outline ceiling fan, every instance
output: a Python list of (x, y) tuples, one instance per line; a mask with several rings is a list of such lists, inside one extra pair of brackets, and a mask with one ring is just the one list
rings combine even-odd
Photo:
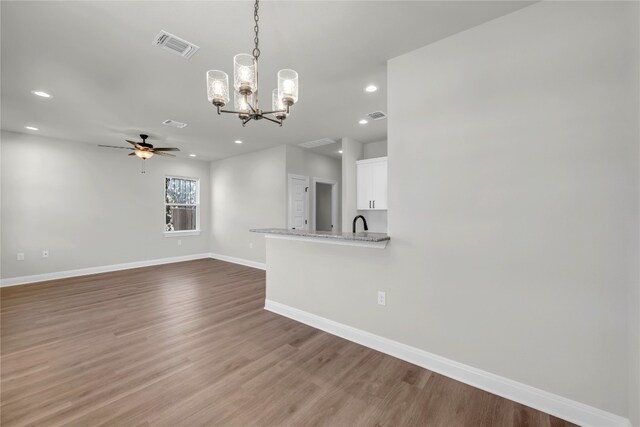
[(146, 142), (148, 135), (144, 134), (140, 134), (140, 138), (142, 139), (142, 142), (137, 142), (129, 140), (124, 140), (134, 146), (136, 148), (105, 145), (99, 145), (100, 147), (124, 149), (134, 151), (128, 155), (131, 156), (137, 156), (144, 160), (151, 158), (155, 154), (163, 156), (177, 157), (175, 155), (167, 153), (169, 151), (181, 151), (177, 148), (171, 147), (160, 147), (156, 148), (151, 144)]

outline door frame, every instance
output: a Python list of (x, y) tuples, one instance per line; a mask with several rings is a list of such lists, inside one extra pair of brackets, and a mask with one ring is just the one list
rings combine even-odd
[(287, 229), (293, 229), (293, 217), (292, 213), (293, 209), (293, 179), (297, 179), (304, 180), (306, 189), (305, 194), (305, 219), (306, 223), (304, 229), (308, 230), (310, 225), (309, 216), (309, 177), (307, 176), (292, 174), (288, 174), (287, 183)]
[(331, 186), (332, 214), (331, 212), (332, 231), (336, 231), (338, 227), (337, 228), (338, 210), (338, 181), (328, 179), (313, 177), (312, 184), (314, 198), (313, 201), (313, 208), (311, 211), (311, 225), (313, 230), (317, 229), (316, 228), (316, 203), (317, 199), (316, 188), (317, 183), (332, 185)]

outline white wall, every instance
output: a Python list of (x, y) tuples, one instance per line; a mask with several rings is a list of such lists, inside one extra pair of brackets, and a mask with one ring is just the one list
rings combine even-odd
[[(308, 149), (287, 145), (286, 148), (286, 162), (287, 174), (295, 174), (309, 177), (309, 211), (310, 225), (315, 206), (315, 189), (313, 186), (313, 178), (320, 178), (337, 182), (338, 192), (339, 193), (342, 186), (342, 171), (341, 160), (331, 157), (316, 153)], [(336, 224), (335, 231), (340, 231), (341, 219), (341, 197), (338, 193), (337, 219)], [(284, 203), (289, 203), (286, 199)]]
[[(639, 270), (634, 271), (636, 272), (631, 271), (629, 276), (631, 279), (629, 283), (629, 308), (628, 312), (629, 316), (629, 329), (628, 333), (629, 339), (629, 400), (629, 416), (632, 421), (634, 426), (640, 426), (640, 328), (640, 284)], [(637, 244), (634, 251), (638, 252)]]
[[(261, 263), (265, 263), (265, 243), (263, 234), (251, 233), (249, 229), (260, 228), (287, 228), (287, 175), (291, 173), (308, 176), (317, 177), (336, 180), (340, 186), (340, 160), (321, 155), (298, 147), (282, 145), (278, 147), (254, 152), (217, 161), (211, 163), (211, 201), (212, 205), (210, 247), (212, 253)], [(310, 203), (315, 194), (310, 188)]]
[(362, 159), (363, 153), (363, 144), (350, 138), (344, 137), (342, 140), (342, 222), (342, 231), (347, 232), (352, 231), (352, 224), (353, 218), (359, 214), (356, 208), (357, 204), (356, 166), (356, 161)]
[[(359, 215), (363, 215), (367, 222), (369, 232), (387, 233), (388, 229), (388, 221), (387, 210), (360, 210), (356, 212)], [(357, 226), (357, 231), (362, 231), (361, 228), (362, 226), (359, 220)]]
[(286, 228), (286, 173), (285, 146), (279, 146), (217, 161), (211, 163), (211, 229), (210, 244), (212, 253), (261, 263), (265, 263), (265, 244), (263, 235), (249, 232), (252, 228)]
[[(637, 320), (638, 294), (638, 139), (638, 3), (614, 2), (541, 2), (389, 61), (388, 71), (389, 231), (392, 240), (385, 251), (270, 239), (266, 298), (354, 327), (617, 414), (638, 421), (637, 381), (629, 376), (637, 371), (637, 353), (629, 352), (629, 343), (638, 326), (628, 327), (628, 320)], [(387, 291), (387, 307), (376, 305), (376, 290)], [(408, 93), (405, 85), (417, 76), (426, 76), (414, 90)], [(318, 267), (331, 264), (331, 271)]]
[(387, 156), (388, 148), (387, 140), (383, 140), (375, 142), (367, 143), (363, 144), (363, 155), (362, 159), (368, 159)]
[[(147, 174), (141, 174), (141, 159), (127, 157), (126, 151), (101, 148), (91, 144), (71, 142), (3, 131), (1, 135), (2, 235), (1, 278), (9, 278), (208, 252), (209, 216), (209, 166), (206, 162), (155, 157), (146, 163)], [(164, 175), (174, 175), (200, 178), (201, 193), (201, 232), (200, 236), (164, 237)], [(25, 252), (25, 261), (16, 261), (17, 252)], [(49, 258), (42, 258), (41, 251), (49, 249)]]
[[(447, 326), (421, 338), (422, 345), (453, 359), (625, 416), (629, 414), (627, 398), (628, 364), (627, 305), (630, 265), (638, 270), (638, 253), (629, 249), (637, 235), (638, 207), (638, 3), (604, 2), (542, 2), (393, 60), (389, 64), (389, 177), (390, 233), (397, 238), (395, 248), (405, 279), (421, 277), (422, 292), (401, 294), (402, 303), (430, 302), (425, 325), (436, 320)], [(406, 95), (406, 83), (417, 71), (427, 77), (414, 97)], [(451, 335), (466, 338), (452, 343)], [(419, 121), (412, 113), (420, 110)]]

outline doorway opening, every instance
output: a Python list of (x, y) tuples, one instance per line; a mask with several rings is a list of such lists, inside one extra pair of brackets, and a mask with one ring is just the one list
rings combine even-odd
[(312, 227), (318, 231), (337, 231), (338, 227), (337, 221), (338, 201), (338, 187), (337, 182), (318, 178), (313, 178), (314, 199), (314, 203), (312, 223)]

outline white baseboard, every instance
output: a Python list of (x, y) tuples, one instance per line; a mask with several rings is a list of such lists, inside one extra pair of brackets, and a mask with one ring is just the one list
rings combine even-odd
[(273, 301), (265, 300), (265, 309), (351, 341), (390, 355), (467, 384), (577, 424), (585, 426), (630, 427), (631, 423), (628, 419), (506, 378), (444, 358), (426, 351), (361, 330)]
[(263, 270), (266, 270), (266, 264), (244, 259), (232, 257), (220, 254), (210, 253), (210, 257), (219, 260), (237, 264)]
[(157, 259), (110, 265), (63, 271), (34, 275), (9, 278), (0, 280), (0, 287), (12, 286), (65, 278), (95, 274), (157, 265), (201, 259), (207, 258), (211, 257), (209, 253), (201, 253), (190, 255), (173, 257)]
[(101, 266), (55, 272), (42, 274), (0, 279), (0, 287), (6, 287), (59, 279), (88, 275), (143, 267), (173, 263), (201, 259), (212, 258), (263, 270), (266, 270), (266, 264), (212, 253), (201, 253), (190, 255), (173, 257), (141, 261)]

